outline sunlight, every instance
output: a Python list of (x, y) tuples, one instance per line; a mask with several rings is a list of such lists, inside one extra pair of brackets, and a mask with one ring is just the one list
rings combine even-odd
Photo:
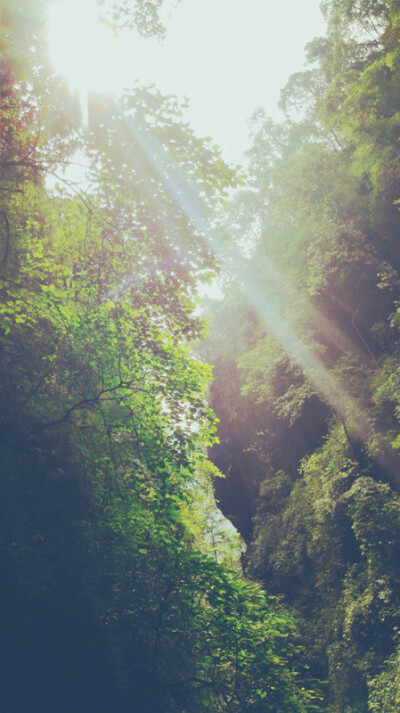
[[(274, 304), (277, 287), (290, 293), (294, 288), (286, 282), (273, 264), (264, 265), (264, 280), (261, 286), (257, 273), (243, 272), (243, 256), (223, 239), (221, 241), (212, 227), (212, 220), (206, 205), (201, 199), (196, 188), (177, 166), (165, 165), (166, 151), (147, 127), (141, 126), (130, 116), (126, 114), (125, 123), (133, 138), (140, 146), (170, 191), (214, 253), (219, 261), (244, 288), (248, 299), (267, 327), (275, 336), (288, 354), (297, 364), (325, 401), (342, 420), (353, 424), (360, 438), (365, 442), (370, 438), (373, 427), (355, 399), (346, 392), (330, 370), (299, 335), (295, 326)], [(50, 44), (56, 70), (65, 76), (72, 90), (78, 91), (81, 103), (83, 121), (87, 120), (87, 95), (88, 89), (115, 92), (121, 77), (116, 74), (118, 48), (110, 28), (101, 24), (95, 0), (68, 0), (56, 6), (50, 29)], [(339, 344), (347, 339), (310, 305), (303, 303), (302, 307), (308, 314), (310, 322), (322, 330), (327, 338)], [(129, 60), (124, 63), (136, 69), (140, 64), (140, 42), (134, 41), (137, 65), (133, 60), (131, 35)], [(123, 292), (129, 288), (129, 284), (121, 288)], [(378, 440), (382, 437), (375, 433)]]
[(108, 91), (112, 92), (115, 85), (114, 63), (110, 60), (113, 56), (113, 39), (112, 28), (103, 23), (99, 17), (96, 0), (65, 0), (52, 6), (49, 18), (48, 33), (48, 39), (50, 51), (55, 71), (65, 77), (71, 91), (78, 93), (81, 107), (83, 123), (87, 124), (87, 96), (89, 90)]
[[(291, 292), (293, 288), (278, 269), (272, 264), (262, 266), (268, 275), (261, 285), (257, 271), (248, 267), (244, 268), (243, 257), (229, 241), (222, 239), (212, 227), (212, 220), (207, 206), (198, 195), (196, 188), (177, 166), (165, 168), (165, 148), (160, 145), (156, 137), (146, 130), (127, 114), (125, 118), (126, 125), (132, 136), (139, 144), (172, 194), (183, 209), (190, 220), (216, 256), (218, 261), (244, 289), (247, 298), (265, 325), (274, 335), (283, 347), (288, 355), (300, 368), (305, 376), (343, 424), (350, 424), (356, 435), (363, 443), (367, 443), (372, 437), (382, 452), (378, 458), (389, 473), (396, 474), (396, 466), (386, 452), (384, 437), (377, 429), (358, 401), (345, 390), (331, 369), (327, 368), (322, 360), (297, 332), (295, 327), (282, 311), (274, 305), (276, 286), (280, 282), (281, 288)], [(346, 337), (313, 307), (303, 302), (302, 306), (309, 314), (309, 319), (327, 335), (331, 331), (331, 338), (344, 346), (348, 346)]]

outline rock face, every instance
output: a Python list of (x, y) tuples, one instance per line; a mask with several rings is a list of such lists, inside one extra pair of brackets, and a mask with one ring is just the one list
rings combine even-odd
[[(230, 420), (231, 411), (227, 413), (218, 402), (211, 400), (211, 404), (220, 420), (219, 435), (220, 442), (211, 449), (209, 455), (211, 460), (226, 477), (215, 481), (215, 494), (222, 512), (236, 527), (248, 545), (251, 541), (253, 530), (253, 518), (256, 513), (260, 484), (268, 475), (283, 469), (293, 481), (298, 477), (298, 470), (301, 460), (321, 445), (327, 430), (328, 407), (316, 397), (312, 397), (304, 406), (301, 417), (291, 426), (282, 421), (278, 424), (280, 429), (271, 433), (269, 428), (273, 417), (255, 405), (252, 419), (232, 424)], [(262, 432), (263, 436), (256, 436)]]

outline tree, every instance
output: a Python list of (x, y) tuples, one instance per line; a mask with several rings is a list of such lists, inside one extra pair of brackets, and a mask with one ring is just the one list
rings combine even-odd
[[(79, 127), (79, 111), (49, 69), (41, 34), (41, 7), (8, 2), (2, 15), (1, 37), (5, 53), (0, 190), (2, 230), (0, 336), (2, 523), (0, 533), (0, 557), (7, 581), (2, 595), (3, 629), (2, 707), (20, 713), (28, 707), (49, 711), (158, 711), (288, 711), (298, 713), (309, 710), (315, 697), (306, 684), (293, 617), (270, 605), (262, 591), (199, 550), (199, 539), (188, 523), (196, 481), (204, 484), (206, 447), (215, 441), (215, 418), (204, 397), (211, 369), (194, 357), (192, 344), (203, 328), (195, 313), (197, 283), (212, 276), (216, 259), (201, 229), (220, 206), (235, 176), (213, 149), (183, 124), (176, 101), (153, 90), (136, 89), (117, 101), (91, 96), (89, 130)], [(87, 165), (87, 190), (69, 178), (67, 170), (78, 147)], [(138, 3), (136, 21), (150, 22), (160, 3)], [(28, 30), (34, 32), (37, 51), (32, 60), (26, 37)]]
[[(398, 415), (398, 306), (399, 286), (398, 141), (397, 126), (399, 3), (333, 1), (323, 4), (328, 23), (327, 34), (308, 45), (309, 70), (293, 76), (281, 97), (287, 120), (277, 126), (258, 111), (253, 120), (253, 146), (249, 152), (249, 186), (236, 197), (230, 211), (233, 238), (242, 250), (247, 237), (246, 276), (236, 282), (235, 311), (223, 302), (211, 330), (208, 359), (215, 362), (218, 380), (211, 389), (211, 403), (222, 423), (219, 427), (221, 443), (211, 450), (211, 457), (226, 475), (221, 505), (235, 517), (243, 519), (240, 497), (232, 498), (233, 483), (243, 482), (242, 499), (249, 494), (246, 512), (255, 515), (246, 527), (248, 572), (299, 612), (303, 637), (311, 657), (311, 672), (326, 684), (323, 710), (351, 712), (395, 708), (397, 679), (398, 559), (392, 547), (398, 538)], [(235, 314), (234, 338), (215, 332)], [(247, 315), (237, 308), (241, 299), (249, 304)]]

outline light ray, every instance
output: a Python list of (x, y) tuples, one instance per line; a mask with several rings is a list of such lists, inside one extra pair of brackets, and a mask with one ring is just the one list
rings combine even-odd
[[(307, 379), (342, 422), (345, 429), (347, 424), (362, 444), (367, 444), (373, 437), (380, 449), (380, 463), (389, 477), (399, 486), (399, 467), (397, 455), (376, 428), (355, 398), (348, 394), (333, 373), (303, 340), (283, 312), (275, 306), (273, 291), (279, 281), (282, 290), (286, 290), (290, 294), (293, 289), (279, 272), (270, 263), (267, 270), (267, 282), (262, 284), (256, 270), (250, 264), (243, 272), (243, 257), (230, 242), (226, 235), (219, 235), (212, 226), (213, 222), (211, 212), (204, 200), (199, 197), (195, 187), (179, 167), (173, 165), (172, 158), (169, 154), (169, 167), (165, 166), (166, 147), (161, 145), (153, 134), (141, 127), (137, 120), (131, 116), (125, 115), (125, 124), (132, 137), (139, 145), (200, 235), (202, 235), (207, 245), (216, 256), (219, 262), (244, 289), (246, 297), (269, 331), (273, 333), (291, 359), (298, 365)], [(329, 322), (313, 307), (313, 318), (321, 323), (326, 334), (331, 328)], [(341, 345), (349, 347), (349, 340), (335, 327), (335, 337)]]

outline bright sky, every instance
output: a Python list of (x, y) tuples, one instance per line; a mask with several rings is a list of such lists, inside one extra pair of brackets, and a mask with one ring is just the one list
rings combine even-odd
[(163, 19), (167, 26), (167, 36), (162, 44), (156, 39), (143, 39), (132, 31), (125, 31), (116, 38), (108, 28), (95, 24), (95, 0), (65, 0), (53, 17), (51, 39), (57, 69), (67, 75), (72, 87), (79, 85), (79, 90), (92, 89), (118, 92), (122, 87), (136, 80), (146, 83), (155, 83), (162, 92), (188, 98), (190, 103), (186, 116), (198, 134), (210, 136), (222, 149), (226, 160), (241, 163), (244, 151), (249, 145), (247, 120), (258, 106), (262, 106), (268, 115), (279, 118), (277, 106), (280, 91), (291, 74), (302, 69), (304, 62), (304, 45), (314, 37), (324, 33), (325, 25), (319, 9), (319, 0), (208, 0), (165, 0)]

